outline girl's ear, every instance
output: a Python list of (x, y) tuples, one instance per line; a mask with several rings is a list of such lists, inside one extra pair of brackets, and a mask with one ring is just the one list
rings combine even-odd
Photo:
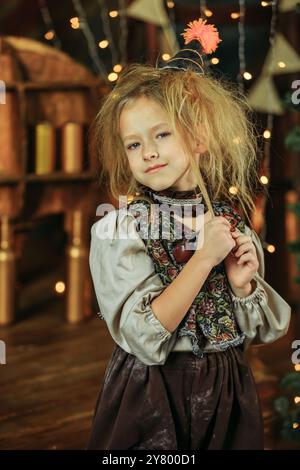
[(205, 142), (204, 139), (200, 138), (195, 140), (195, 152), (201, 154), (205, 153), (207, 151), (207, 147)]

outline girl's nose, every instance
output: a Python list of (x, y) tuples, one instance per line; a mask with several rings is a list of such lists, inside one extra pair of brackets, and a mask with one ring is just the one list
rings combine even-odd
[(147, 149), (149, 150), (145, 150), (144, 155), (144, 160), (150, 160), (158, 157), (158, 152), (153, 149)]

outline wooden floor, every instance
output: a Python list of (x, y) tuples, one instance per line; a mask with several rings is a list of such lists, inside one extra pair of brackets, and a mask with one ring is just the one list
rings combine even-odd
[[(0, 449), (84, 449), (87, 441), (94, 409), (106, 365), (113, 348), (113, 343), (106, 329), (105, 323), (96, 316), (79, 326), (68, 325), (63, 318), (63, 302), (59, 300), (52, 303), (42, 310), (31, 314), (12, 326), (0, 329), (0, 339), (6, 341), (7, 353), (6, 364), (0, 366)], [(278, 392), (278, 380), (286, 372), (293, 369), (290, 361), (291, 351), (291, 341), (296, 338), (294, 320), (288, 335), (277, 343), (267, 347), (251, 348), (249, 356), (254, 372), (263, 406), (266, 432), (266, 449), (287, 449), (296, 447), (279, 439), (279, 424), (272, 407), (272, 401)]]
[(83, 449), (87, 441), (94, 407), (107, 361), (113, 348), (113, 343), (106, 331), (103, 322), (96, 315), (90, 320), (79, 326), (68, 325), (64, 320), (62, 303), (56, 302), (48, 307), (11, 327), (0, 329), (0, 338), (6, 342), (7, 352), (6, 365), (0, 366), (0, 388), (1, 392), (0, 413), (0, 449)]

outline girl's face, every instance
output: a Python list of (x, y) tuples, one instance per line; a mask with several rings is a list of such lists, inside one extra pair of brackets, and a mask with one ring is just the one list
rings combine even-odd
[[(120, 116), (120, 133), (131, 170), (133, 175), (138, 182), (157, 191), (169, 188), (172, 189), (182, 191), (193, 189), (196, 185), (190, 166), (188, 157), (183, 148), (180, 135), (171, 130), (170, 123), (166, 112), (162, 106), (155, 101), (146, 97), (142, 96), (125, 105)], [(195, 154), (196, 160), (198, 163), (199, 155), (204, 150), (199, 143), (195, 148)], [(149, 171), (151, 167), (162, 165), (156, 169)]]

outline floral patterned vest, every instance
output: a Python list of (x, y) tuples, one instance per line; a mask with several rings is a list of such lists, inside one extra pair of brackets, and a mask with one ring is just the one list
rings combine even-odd
[[(154, 191), (144, 185), (140, 185), (140, 195), (128, 204), (127, 209), (139, 220), (141, 213), (147, 211), (148, 216), (146, 229), (137, 224), (137, 230), (145, 245), (148, 255), (152, 258), (155, 270), (159, 275), (164, 285), (170, 284), (177, 276), (193, 253), (191, 249), (185, 250), (186, 243), (191, 242), (196, 233), (184, 226), (184, 236), (180, 239), (176, 238), (178, 234), (175, 230), (176, 221), (173, 214), (168, 210), (164, 217), (164, 210), (159, 211), (160, 216), (151, 220), (151, 203), (159, 207), (163, 204), (185, 207), (190, 206), (193, 215), (198, 204), (203, 204), (204, 213), (208, 210), (201, 194), (197, 190), (183, 191), (166, 190), (160, 191)], [(201, 289), (194, 300), (189, 310), (177, 328), (177, 337), (188, 336), (191, 340), (193, 353), (200, 358), (204, 356), (203, 348), (209, 340), (209, 349), (220, 351), (224, 350), (231, 346), (236, 346), (243, 343), (245, 336), (239, 329), (234, 315), (229, 283), (226, 274), (224, 263), (223, 261), (212, 269)], [(229, 221), (233, 229), (237, 228), (243, 233), (245, 229), (245, 225), (237, 210), (221, 201), (212, 203), (215, 215), (222, 215)], [(168, 229), (168, 239), (161, 236), (163, 230)], [(153, 237), (153, 232), (161, 235)]]

